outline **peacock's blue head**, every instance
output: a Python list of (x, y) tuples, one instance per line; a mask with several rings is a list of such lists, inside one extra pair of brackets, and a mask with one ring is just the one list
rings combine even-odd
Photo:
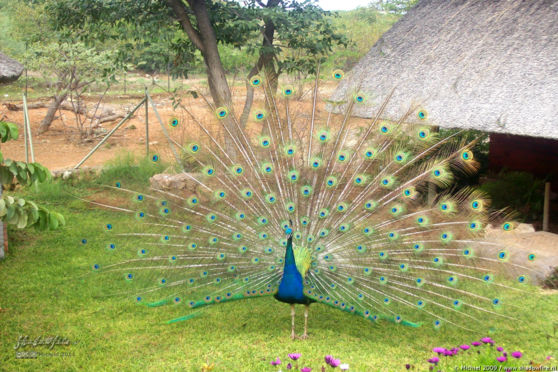
[(292, 226), (292, 222), (293, 221), (289, 220), (289, 226), (284, 226), (286, 235), (289, 237), (293, 234), (293, 230), (291, 226)]

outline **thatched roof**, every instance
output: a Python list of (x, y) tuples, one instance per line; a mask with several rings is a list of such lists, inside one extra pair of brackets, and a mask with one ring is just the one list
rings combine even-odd
[[(388, 93), (395, 87), (395, 91), (385, 115), (388, 119), (396, 119), (402, 116), (411, 104), (420, 104), (428, 111), (430, 123), (449, 128), (471, 128), (487, 131), (558, 139), (558, 0), (422, 0), (389, 30), (345, 78), (331, 99), (342, 100), (359, 88), (368, 95), (368, 108), (356, 107), (355, 114), (364, 117), (371, 117)], [(418, 121), (413, 114), (412, 121)]]
[(0, 84), (10, 83), (17, 80), (22, 73), (24, 68), (24, 66), (0, 52)]

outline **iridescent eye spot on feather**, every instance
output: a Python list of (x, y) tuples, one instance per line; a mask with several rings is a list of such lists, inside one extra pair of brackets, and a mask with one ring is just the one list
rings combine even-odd
[(292, 213), (294, 213), (296, 209), (296, 207), (294, 203), (292, 202), (288, 202), (285, 207), (287, 211), (287, 212)]
[(288, 173), (287, 177), (290, 182), (293, 183), (297, 181), (298, 181), (300, 173), (296, 170), (292, 170)]
[(367, 160), (371, 160), (375, 159), (378, 153), (378, 150), (372, 147), (367, 147), (363, 152), (362, 154), (365, 159)]
[(355, 94), (353, 98), (354, 102), (358, 104), (364, 103), (366, 101), (366, 97), (363, 92), (358, 92), (360, 93)]
[(266, 112), (265, 111), (260, 109), (261, 110), (256, 110), (256, 112), (254, 114), (254, 118), (256, 121), (260, 121), (264, 120), (266, 116)]
[(425, 301), (421, 300), (418, 300), (416, 303), (417, 307), (420, 308), (424, 308), (425, 304)]
[(422, 278), (419, 277), (415, 279), (415, 284), (419, 287), (423, 286), (425, 282), (426, 281)]
[(453, 275), (452, 275), (447, 278), (447, 280), (448, 284), (452, 285), (456, 285), (458, 281), (458, 277)]
[(380, 260), (386, 260), (388, 257), (388, 253), (384, 251), (380, 251), (378, 254)]
[(400, 264), (399, 267), (400, 271), (405, 272), (409, 271), (408, 270), (408, 265), (404, 263)]
[(115, 185), (116, 188), (121, 188), (121, 183), (120, 182), (116, 182)]
[(527, 277), (525, 275), (521, 275), (517, 277), (517, 279), (518, 283), (523, 284), (527, 282)]
[(471, 258), (474, 257), (474, 252), (472, 248), (464, 248), (462, 252), (463, 257), (467, 258)]
[(132, 273), (128, 273), (125, 275), (125, 279), (128, 281), (129, 281), (133, 280), (134, 276)]
[(344, 72), (342, 70), (338, 69), (337, 69), (332, 72), (332, 76), (335, 80), (339, 80), (343, 79), (344, 76)]
[(291, 157), (295, 155), (297, 149), (296, 145), (292, 144), (288, 144), (290, 145), (285, 145), (283, 151), (284, 149), (284, 155), (287, 157)]
[(498, 308), (500, 307), (502, 303), (500, 299), (499, 298), (495, 298), (492, 300), (492, 304), (494, 308)]
[(426, 120), (428, 116), (428, 115), (427, 111), (423, 109), (419, 109), (417, 112), (417, 117), (421, 120)]
[(156, 154), (152, 156), (151, 159), (153, 162), (158, 162), (159, 160), (159, 156)]
[(371, 227), (367, 227), (369, 226), (365, 227), (364, 227), (362, 231), (365, 236), (369, 236), (373, 234), (374, 233), (374, 229)]
[(328, 130), (324, 129), (317, 131), (316, 136), (317, 140), (321, 143), (326, 143), (330, 140), (331, 136), (331, 132)]
[(322, 165), (322, 159), (318, 157), (314, 157), (310, 159), (310, 165), (313, 170), (315, 170), (319, 169)]
[(275, 193), (268, 193), (270, 194), (266, 194), (265, 197), (266, 202), (270, 204), (274, 204), (277, 200)]
[(347, 223), (344, 223), (339, 226), (339, 231), (341, 232), (345, 232), (349, 231), (350, 227), (351, 226)]
[(248, 188), (243, 188), (245, 189), (241, 190), (241, 196), (245, 199), (251, 199), (253, 196), (253, 192), (252, 190)]
[(260, 76), (256, 75), (255, 75), (250, 78), (250, 85), (253, 87), (259, 87), (261, 84), (262, 80)]
[(266, 162), (261, 165), (261, 171), (264, 175), (268, 175), (273, 173), (274, 168), (272, 163), (268, 162)]
[(294, 89), (290, 86), (286, 86), (288, 87), (284, 87), (282, 91), (283, 95), (288, 98), (292, 96), (294, 92)]
[(100, 269), (100, 265), (98, 264), (94, 264), (93, 263), (92, 268), (94, 271), (98, 271)]
[(207, 215), (206, 213), (206, 218), (207, 222), (212, 223), (213, 223), (217, 221), (217, 215), (214, 213), (208, 213)]
[(493, 282), (494, 278), (495, 277), (491, 274), (486, 274), (482, 276), (482, 279), (484, 282), (489, 284)]
[(367, 176), (363, 174), (357, 174), (354, 178), (353, 183), (357, 186), (362, 186), (366, 185), (367, 181)]
[(244, 169), (240, 164), (236, 164), (232, 166), (231, 165), (230, 171), (231, 169), (231, 173), (236, 176), (240, 176), (244, 173)]
[(509, 255), (508, 251), (504, 250), (502, 250), (498, 252), (497, 257), (499, 261), (505, 262), (509, 259)]
[(220, 107), (216, 109), (215, 112), (218, 119), (223, 119), (227, 117), (228, 115), (228, 109), (225, 107)]
[(334, 176), (330, 176), (326, 178), (326, 184), (328, 188), (332, 188), (336, 186), (338, 182), (337, 178)]
[(515, 225), (513, 222), (506, 222), (502, 224), (501, 228), (505, 231), (510, 231), (514, 230), (516, 226)]
[(269, 148), (271, 144), (271, 140), (270, 137), (266, 136), (261, 136), (259, 140), (259, 145), (263, 148)]
[(430, 138), (430, 130), (427, 128), (419, 128), (417, 132), (417, 136), (419, 140), (424, 141)]
[(532, 253), (527, 256), (528, 261), (532, 261), (531, 262), (535, 260), (536, 256), (536, 255)]
[(309, 185), (304, 185), (306, 186), (302, 186), (300, 190), (303, 197), (307, 197), (311, 195), (313, 190), (313, 188)]
[(108, 251), (114, 251), (116, 249), (116, 245), (113, 243), (108, 243), (106, 247)]
[(415, 253), (422, 253), (420, 252), (424, 251), (424, 244), (422, 243), (414, 243), (413, 245), (413, 249)]
[(465, 161), (469, 161), (473, 160), (474, 157), (472, 151), (468, 150), (465, 150), (461, 152), (460, 158)]
[(336, 208), (337, 212), (342, 213), (343, 213), (347, 210), (348, 206), (348, 204), (344, 202), (342, 202), (338, 204)]
[(323, 208), (319, 210), (318, 214), (319, 218), (326, 218), (329, 214), (329, 210), (327, 208)]
[(375, 210), (378, 204), (378, 202), (374, 200), (367, 200), (364, 204), (364, 209), (368, 211), (372, 211)]
[(433, 326), (435, 330), (439, 330), (441, 328), (442, 324), (441, 320), (435, 320), (433, 324)]
[(473, 211), (479, 211), (483, 209), (483, 202), (480, 200), (479, 200), (476, 199), (471, 201), (470, 206)]
[(177, 118), (173, 117), (169, 120), (169, 123), (172, 128), (173, 127), (177, 127), (179, 123), (179, 120)]
[(105, 227), (105, 229), (109, 231), (113, 229), (113, 225), (109, 223), (110, 224), (106, 224)]
[(434, 266), (438, 267), (443, 265), (443, 258), (438, 256), (432, 259), (432, 261), (434, 265)]
[(207, 166), (205, 166), (202, 171), (204, 175), (211, 177), (215, 175), (215, 168), (209, 165)]

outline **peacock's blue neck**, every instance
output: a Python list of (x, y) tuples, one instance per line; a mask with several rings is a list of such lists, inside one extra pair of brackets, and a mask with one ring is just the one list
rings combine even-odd
[(307, 303), (313, 302), (303, 294), (303, 278), (297, 268), (292, 245), (292, 236), (290, 236), (287, 242), (287, 246), (286, 248), (283, 272), (283, 276), (279, 285), (278, 291), (275, 295), (276, 299), (283, 302), (292, 303), (309, 304)]

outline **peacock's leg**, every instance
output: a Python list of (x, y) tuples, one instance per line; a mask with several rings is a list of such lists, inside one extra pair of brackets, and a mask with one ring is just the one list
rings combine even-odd
[(295, 339), (295, 305), (293, 304), (291, 304), (291, 311), (292, 323), (291, 338), (294, 339)]
[(306, 339), (308, 336), (307, 331), (308, 317), (309, 305), (305, 305), (304, 321), (304, 332), (302, 336), (301, 337), (302, 339)]

